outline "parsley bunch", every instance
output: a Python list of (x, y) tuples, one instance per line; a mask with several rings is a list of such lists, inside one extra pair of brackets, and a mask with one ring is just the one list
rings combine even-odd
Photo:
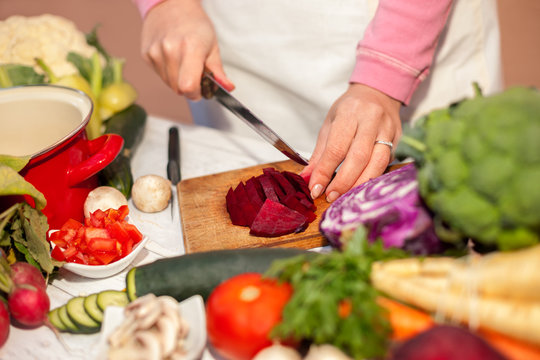
[(367, 242), (366, 229), (359, 226), (345, 246), (342, 252), (335, 250), (327, 254), (321, 253), (314, 256), (299, 256), (288, 259), (275, 261), (265, 275), (291, 283), (294, 289), (294, 294), (284, 309), (282, 322), (273, 329), (272, 336), (283, 339), (307, 340), (317, 344), (332, 344), (357, 359), (362, 359), (383, 356), (386, 351), (391, 328), (383, 309), (375, 302), (379, 292), (370, 285), (371, 264), (375, 261), (403, 257), (407, 255), (402, 249), (385, 249), (380, 241), (371, 244)]

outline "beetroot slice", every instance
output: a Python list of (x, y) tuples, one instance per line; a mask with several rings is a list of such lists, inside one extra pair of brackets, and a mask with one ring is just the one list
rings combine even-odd
[(258, 211), (262, 205), (265, 199), (264, 193), (260, 184), (255, 177), (252, 177), (246, 181), (245, 188), (250, 201), (256, 209)]
[(239, 207), (242, 211), (245, 225), (250, 226), (257, 214), (259, 209), (254, 206), (251, 202), (246, 191), (244, 183), (240, 182), (234, 191), (234, 195), (237, 203)]
[(300, 192), (296, 192), (295, 196), (299, 201), (299, 202), (307, 208), (313, 211), (317, 210), (316, 209), (316, 205), (315, 207), (313, 200), (312, 201), (311, 197), (307, 197), (304, 193), (299, 191)]
[(266, 199), (258, 214), (251, 225), (250, 230), (251, 235), (267, 237), (274, 237), (305, 230), (308, 224), (307, 218), (300, 213), (270, 199)]
[(257, 178), (261, 185), (265, 194), (266, 198), (276, 202), (279, 202), (279, 198), (276, 192), (275, 191), (274, 186), (271, 180), (271, 177), (269, 177), (263, 174), (263, 175), (258, 176)]
[(286, 206), (293, 210), (297, 211), (306, 217), (308, 221), (308, 223), (312, 222), (316, 217), (315, 213), (308, 207), (304, 206), (296, 197), (293, 193), (292, 195), (287, 195), (285, 199), (284, 199), (282, 203)]
[(295, 173), (288, 171), (284, 171), (283, 174), (295, 187), (298, 190), (302, 192), (309, 198), (311, 198), (311, 196), (309, 188), (303, 177)]
[(295, 194), (296, 190), (293, 184), (291, 184), (289, 180), (281, 173), (275, 170), (271, 172), (268, 173), (272, 176), (272, 177), (279, 185), (283, 190), (287, 196), (288, 195)]
[(234, 225), (247, 226), (247, 222), (244, 218), (244, 211), (239, 205), (235, 196), (234, 192), (232, 188), (230, 188), (226, 196), (226, 205), (231, 221)]

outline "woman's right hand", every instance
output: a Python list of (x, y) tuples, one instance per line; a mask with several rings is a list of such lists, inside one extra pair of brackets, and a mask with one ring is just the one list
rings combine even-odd
[(143, 22), (141, 48), (142, 56), (154, 69), (160, 76), (164, 82), (176, 92), (191, 100), (199, 100), (201, 96), (200, 83), (204, 69), (212, 72), (215, 78), (229, 91), (234, 89), (234, 85), (225, 75), (221, 60), (216, 34), (212, 23), (202, 7), (200, 0), (165, 0), (152, 8), (147, 14)]

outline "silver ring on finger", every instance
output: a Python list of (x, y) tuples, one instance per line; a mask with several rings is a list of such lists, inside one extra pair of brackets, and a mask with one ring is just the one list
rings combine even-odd
[(390, 147), (390, 150), (392, 153), (393, 149), (393, 143), (389, 141), (379, 140), (377, 140), (376, 139), (375, 144), (381, 144), (386, 145)]

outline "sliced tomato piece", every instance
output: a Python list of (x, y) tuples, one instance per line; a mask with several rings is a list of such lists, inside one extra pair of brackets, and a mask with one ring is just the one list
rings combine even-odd
[(123, 243), (129, 240), (130, 238), (130, 234), (126, 231), (125, 226), (121, 223), (117, 221), (107, 225), (107, 230), (108, 230), (111, 237), (117, 239), (119, 242)]
[(70, 229), (75, 230), (75, 231), (84, 226), (82, 223), (74, 219), (71, 218), (67, 220), (62, 227), (61, 230), (68, 230)]
[(65, 258), (65, 259), (69, 261), (71, 258), (75, 257), (78, 252), (79, 252), (78, 249), (74, 246), (68, 246), (64, 251), (63, 249), (63, 254)]
[(134, 240), (134, 244), (138, 243), (139, 242), (143, 239), (143, 235), (134, 224), (129, 224), (131, 223), (124, 222), (123, 225), (124, 228), (132, 239)]
[(55, 246), (52, 251), (51, 253), (51, 257), (58, 261), (64, 261), (66, 260), (66, 256), (65, 258), (64, 254), (59, 246)]
[(92, 253), (93, 257), (98, 261), (100, 265), (105, 265), (109, 264), (119, 256), (114, 252), (97, 251), (95, 251), (97, 252)]
[(104, 224), (104, 220), (107, 215), (103, 210), (99, 209), (98, 209), (92, 213), (91, 214), (89, 218), (89, 224), (86, 225), (88, 226), (99, 227), (103, 227)]
[(85, 232), (84, 236), (87, 242), (94, 238), (109, 238), (111, 237), (109, 233), (105, 228), (91, 227), (87, 227), (86, 229), (85, 227)]
[(133, 239), (131, 238), (126, 241), (127, 242), (122, 243), (121, 254), (122, 257), (127, 256), (133, 249), (133, 247), (135, 243)]
[(117, 250), (117, 241), (116, 239), (108, 238), (93, 238), (89, 240), (87, 244), (88, 248), (91, 252), (102, 251), (112, 251), (116, 252)]
[(118, 210), (118, 215), (117, 220), (125, 220), (129, 213), (129, 209), (127, 205), (122, 205)]

